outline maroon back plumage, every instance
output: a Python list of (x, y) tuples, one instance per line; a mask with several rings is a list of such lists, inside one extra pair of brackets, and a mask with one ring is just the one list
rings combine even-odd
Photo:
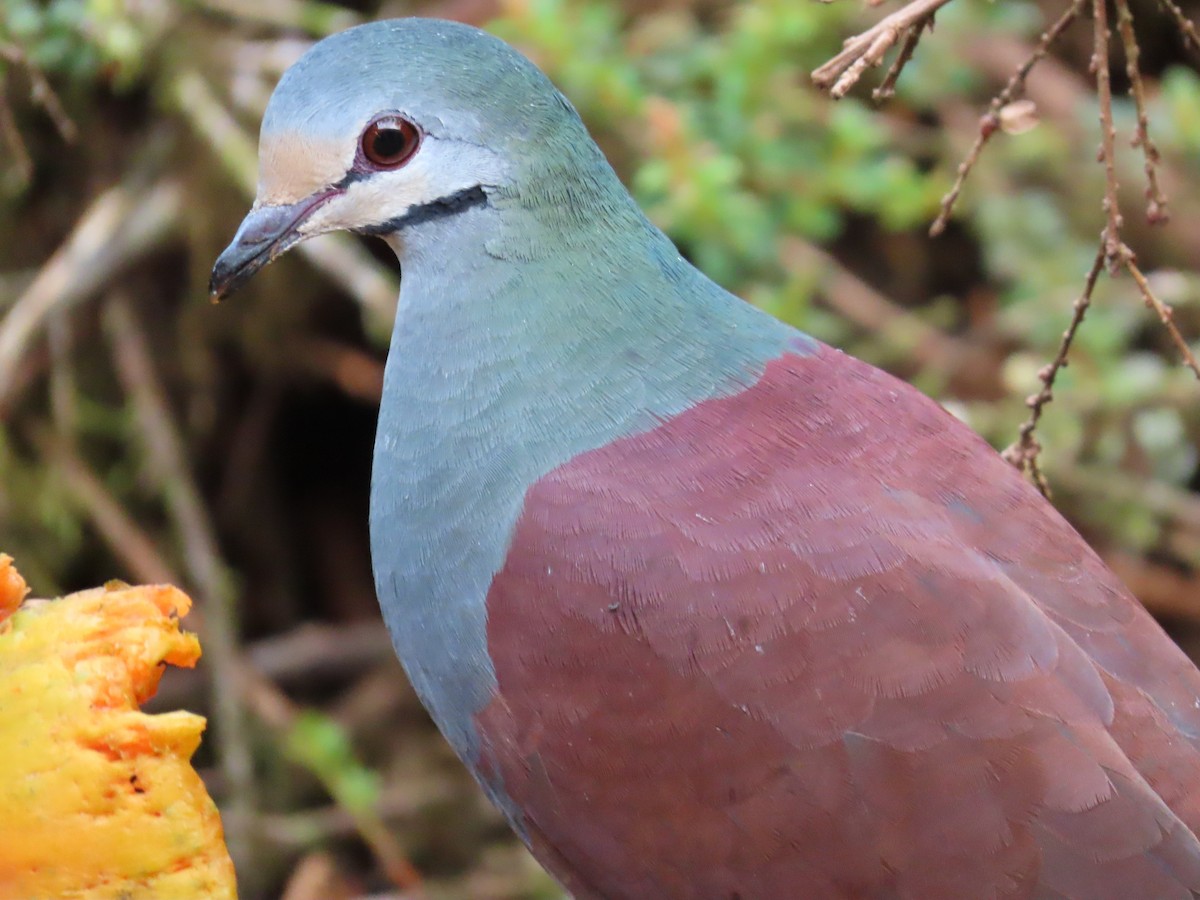
[(1200, 675), (1067, 523), (978, 437), (910, 386), (825, 347), (814, 356), (783, 355), (745, 392), (707, 401), (655, 428), (576, 457), (530, 487), (508, 557), (488, 594), (488, 639), (499, 691), (476, 721), (482, 741), (481, 771), (519, 807), (534, 852), (581, 898), (1067, 897), (1072, 898), (1185, 898), (1200, 890)]

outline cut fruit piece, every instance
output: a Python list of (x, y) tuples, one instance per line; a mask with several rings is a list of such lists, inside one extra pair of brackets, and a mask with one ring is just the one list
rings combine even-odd
[(217, 810), (189, 761), (199, 744), (205, 718), (183, 711), (149, 716), (138, 707), (154, 694), (165, 664), (193, 667), (201, 654), (197, 637), (180, 631), (179, 620), (191, 606), (187, 595), (170, 586), (130, 587), (117, 583), (50, 601), (26, 601), (13, 613), (26, 588), (7, 557), (0, 556), (0, 823), (0, 900), (174, 900), (236, 897), (235, 881)]

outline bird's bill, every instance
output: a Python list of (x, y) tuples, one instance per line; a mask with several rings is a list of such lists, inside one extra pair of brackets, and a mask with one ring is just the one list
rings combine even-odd
[(329, 191), (314, 195), (289, 205), (263, 205), (254, 207), (245, 217), (231, 242), (216, 260), (211, 276), (209, 290), (214, 300), (220, 300), (231, 295), (261, 269), (307, 236), (300, 230), (306, 220), (336, 192)]

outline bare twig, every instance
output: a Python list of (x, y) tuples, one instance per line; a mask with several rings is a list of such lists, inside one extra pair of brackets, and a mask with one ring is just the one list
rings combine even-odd
[(201, 0), (198, 6), (222, 15), (234, 17), (238, 21), (260, 24), (283, 30), (300, 30), (316, 36), (322, 36), (354, 26), (362, 21), (363, 17), (332, 3), (294, 0)]
[[(1123, 219), (1119, 207), (1108, 46), (1110, 41), (1105, 0), (1093, 0), (1093, 54), (1091, 62), (1098, 98), (1101, 139), (1098, 157), (1105, 170), (1104, 212), (1107, 220), (1102, 233), (1099, 261), (1114, 275), (1124, 267), (1135, 281), (1146, 305), (1155, 311), (1185, 363), (1200, 379), (1200, 365), (1174, 322), (1172, 309), (1155, 295), (1136, 262), (1136, 256), (1122, 238)], [(1139, 54), (1127, 0), (1114, 0), (1138, 122), (1132, 144), (1143, 149), (1147, 182), (1148, 218), (1152, 224), (1166, 219), (1166, 199), (1156, 176), (1160, 156), (1149, 137), (1144, 88), (1138, 65)], [(1055, 360), (1041, 371), (1043, 390), (1030, 398), (1031, 416), (1020, 428), (1018, 440), (1005, 451), (1004, 457), (1031, 475), (1041, 491), (1048, 492), (1045, 481), (1036, 464), (1039, 447), (1034, 434), (1043, 406), (1050, 401), (1053, 378), (1066, 360), (1066, 352), (1090, 299), (1099, 270), (1094, 265), (1085, 283), (1085, 288)], [(981, 133), (951, 192), (944, 199), (942, 213), (930, 231), (936, 235), (944, 226), (947, 215), (975, 158), (997, 123), (985, 116)], [(1077, 0), (1043, 37), (1038, 48), (1042, 55), (1051, 42), (1081, 12), (1082, 0)], [(1195, 41), (1195, 30), (1175, 7), (1174, 14), (1182, 32), (1200, 49), (1200, 42)], [(1008, 85), (1022, 83), (1034, 59), (1029, 58)], [(994, 116), (998, 105), (994, 102), (988, 116)], [(1159, 0), (1168, 6), (1172, 0)]]
[[(1100, 271), (1107, 266), (1113, 275), (1112, 267), (1124, 268), (1133, 278), (1146, 305), (1157, 313), (1186, 364), (1200, 380), (1200, 365), (1173, 321), (1173, 309), (1156, 296), (1136, 263), (1136, 256), (1118, 235), (1115, 251), (1111, 250), (1109, 236), (1114, 220), (1110, 217), (1101, 236), (1099, 250), (1085, 281), (1083, 293), (1074, 303), (1072, 319), (1062, 338), (1055, 359), (1037, 373), (1043, 387), (1026, 401), (1031, 410), (1030, 416), (1020, 427), (1017, 441), (1003, 451), (1004, 458), (1023, 472), (1028, 472), (1041, 493), (1049, 499), (1049, 485), (1039, 466), (1038, 456), (1042, 448), (1034, 435), (1045, 405), (1053, 399), (1052, 388), (1058, 371), (1066, 366), (1069, 348), (1089, 306)], [(1119, 215), (1115, 226), (1120, 227)]]
[(12, 165), (21, 184), (26, 186), (32, 177), (33, 171), (32, 159), (14, 119), (12, 111), (7, 98), (6, 79), (0, 76), (0, 137), (11, 152)]
[(1126, 63), (1126, 74), (1130, 81), (1130, 93), (1134, 100), (1137, 120), (1131, 146), (1142, 149), (1146, 179), (1147, 219), (1152, 224), (1164, 224), (1169, 220), (1168, 201), (1158, 181), (1157, 170), (1160, 160), (1158, 149), (1150, 136), (1145, 92), (1140, 70), (1140, 53), (1133, 27), (1133, 19), (1128, 0), (1114, 0), (1117, 17), (1118, 31), (1122, 41)]
[(1172, 0), (1159, 0), (1160, 4), (1174, 20), (1186, 42), (1196, 52), (1200, 52), (1200, 36), (1194, 23), (1184, 14), (1179, 6)]
[(32, 338), (54, 308), (65, 309), (95, 293), (121, 268), (166, 240), (182, 206), (182, 193), (178, 184), (167, 180), (149, 188), (135, 186), (139, 176), (134, 175), (123, 184), (110, 189), (96, 199), (79, 220), (71, 234), (50, 259), (0, 323), (0, 408), (9, 400), (13, 376)]
[(1124, 261), (1127, 250), (1121, 239), (1120, 233), (1123, 222), (1119, 206), (1115, 154), (1115, 128), (1113, 123), (1108, 44), (1111, 37), (1107, 20), (1107, 0), (1092, 0), (1094, 22), (1093, 31), (1093, 53), (1090, 63), (1096, 81), (1101, 131), (1101, 142), (1097, 157), (1105, 169), (1105, 192), (1103, 207), (1107, 220), (1103, 234), (1106, 262), (1110, 274), (1114, 274)]
[(233, 589), (219, 554), (216, 539), (203, 502), (192, 477), (183, 444), (152, 361), (147, 339), (128, 302), (121, 296), (113, 296), (104, 313), (118, 376), (134, 408), (149, 464), (161, 486), (164, 502), (173, 519), (182, 547), (185, 567), (205, 613), (207, 652), (212, 657), (211, 674), (219, 756), (230, 790), (225, 825), (232, 854), (247, 864), (254, 858), (250, 844), (253, 826), (255, 785), (252, 753), (245, 724), (237, 676), (239, 666)]
[(44, 110), (53, 123), (61, 138), (68, 143), (74, 143), (78, 136), (78, 129), (75, 123), (66, 113), (60, 100), (41, 71), (18, 46), (0, 40), (0, 57), (25, 71), (31, 83), (31, 100)]
[(36, 435), (37, 443), (64, 482), (70, 495), (82, 508), (111, 551), (126, 567), (132, 581), (150, 584), (165, 584), (178, 583), (178, 577), (152, 539), (137, 523), (63, 437), (46, 434)]
[(289, 363), (299, 369), (317, 374), (329, 380), (350, 397), (371, 405), (377, 405), (382, 395), (383, 377), (383, 364), (370, 354), (350, 345), (326, 338), (312, 336), (297, 339), (291, 347), (295, 350), (286, 354)]
[(932, 28), (934, 19), (932, 13), (929, 16), (916, 22), (905, 34), (904, 41), (898, 53), (880, 85), (872, 91), (872, 99), (878, 102), (894, 95), (897, 81), (904, 68), (910, 60), (926, 28)]
[(887, 52), (904, 35), (920, 23), (922, 28), (931, 21), (934, 13), (950, 0), (912, 0), (909, 4), (889, 15), (866, 31), (847, 40), (841, 52), (814, 71), (811, 76), (817, 86), (828, 91), (835, 98), (843, 97), (869, 67), (878, 66)]
[(1172, 308), (1153, 293), (1147, 280), (1136, 264), (1136, 258), (1126, 247), (1126, 256), (1124, 260), (1124, 266), (1133, 278), (1146, 305), (1156, 313), (1168, 332), (1173, 342), (1180, 353), (1184, 364), (1200, 379), (1200, 366), (1186, 341), (1182, 336), (1174, 322), (1174, 313)]
[[(1093, 0), (1094, 26), (1094, 50), (1091, 64), (1095, 71), (1101, 129), (1100, 160), (1105, 166), (1105, 197), (1103, 205), (1107, 220), (1103, 235), (1105, 261), (1110, 273), (1115, 274), (1119, 268), (1125, 268), (1133, 278), (1146, 305), (1155, 311), (1180, 353), (1184, 362), (1200, 379), (1200, 365), (1174, 323), (1172, 309), (1155, 295), (1136, 263), (1136, 255), (1123, 241), (1120, 233), (1123, 221), (1118, 204), (1118, 185), (1115, 169), (1115, 129), (1113, 123), (1108, 48), (1110, 35), (1107, 24), (1106, 0)], [(1145, 153), (1151, 216), (1159, 202), (1165, 210), (1165, 198), (1161, 198), (1155, 171), (1157, 153), (1145, 132), (1144, 97), (1140, 100), (1141, 85), (1140, 76), (1130, 84), (1138, 111), (1138, 122), (1134, 143), (1141, 142)], [(1132, 33), (1132, 22), (1126, 0), (1115, 0), (1118, 16), (1128, 19), (1121, 27), (1130, 29), (1125, 51), (1133, 56), (1131, 65), (1136, 67), (1138, 51)]]
[[(285, 633), (263, 639), (240, 649), (245, 670), (278, 690), (281, 685), (292, 687), (318, 682), (326, 684), (335, 683), (360, 675), (364, 670), (394, 659), (390, 638), (382, 622), (364, 621), (335, 625), (305, 624)], [(180, 706), (202, 692), (201, 676), (192, 670), (176, 674), (170, 686), (160, 691), (159, 699), (165, 707)], [(291, 728), (294, 716), (290, 713), (282, 716), (274, 714), (277, 707), (273, 701), (263, 719), (285, 731)]]
[(1031, 71), (1046, 55), (1050, 48), (1066, 29), (1080, 14), (1086, 0), (1072, 0), (1071, 4), (1055, 22), (1040, 37), (1033, 51), (1018, 68), (1002, 89), (990, 102), (988, 112), (981, 117), (977, 136), (971, 149), (958, 167), (955, 181), (950, 190), (942, 199), (939, 213), (929, 230), (931, 236), (939, 236), (944, 230), (967, 177), (978, 160), (986, 144), (999, 128), (999, 112), (1007, 105), (1024, 92), (1025, 83)]
[(79, 407), (78, 388), (72, 363), (72, 331), (70, 318), (65, 311), (56, 310), (50, 315), (48, 331), (50, 355), (50, 401), (52, 417), (59, 434), (73, 435), (77, 427)]
[[(358, 827), (353, 815), (342, 806), (334, 805), (286, 814), (267, 814), (263, 816), (263, 833), (269, 842), (285, 849), (306, 850), (355, 833)], [(381, 795), (376, 807), (378, 814), (386, 820), (401, 821), (412, 818), (423, 809), (452, 799), (458, 786), (457, 782), (436, 776), (421, 778), (420, 782), (387, 788)]]
[(816, 272), (820, 294), (828, 305), (848, 320), (864, 328), (881, 333), (892, 343), (900, 346), (925, 366), (938, 369), (954, 367), (956, 360), (974, 359), (978, 354), (967, 343), (931, 325), (876, 290), (847, 269), (829, 253), (808, 241), (788, 236), (782, 243), (780, 259), (789, 274), (809, 279)]
[(1018, 440), (1004, 450), (1002, 454), (1005, 459), (1023, 472), (1028, 472), (1041, 493), (1049, 499), (1050, 495), (1049, 485), (1038, 464), (1038, 456), (1042, 448), (1034, 435), (1045, 406), (1053, 399), (1053, 387), (1059, 371), (1068, 365), (1068, 354), (1078, 329), (1084, 318), (1091, 302), (1093, 292), (1106, 257), (1104, 240), (1086, 277), (1082, 293), (1072, 304), (1073, 313), (1069, 325), (1063, 334), (1054, 360), (1039, 371), (1038, 376), (1042, 386), (1037, 393), (1027, 398), (1026, 403), (1030, 409), (1029, 418), (1019, 427)]

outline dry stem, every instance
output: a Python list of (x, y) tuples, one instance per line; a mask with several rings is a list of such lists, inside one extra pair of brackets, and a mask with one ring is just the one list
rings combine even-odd
[(1178, 5), (1171, 0), (1159, 0), (1160, 4), (1174, 20), (1184, 38), (1185, 42), (1191, 46), (1194, 51), (1200, 52), (1200, 36), (1194, 23), (1186, 17)]
[(1072, 0), (1071, 4), (1053, 25), (1041, 35), (1033, 51), (1010, 78), (1001, 91), (991, 100), (988, 111), (980, 120), (979, 132), (971, 149), (957, 170), (956, 179), (949, 192), (943, 197), (939, 213), (929, 230), (930, 236), (937, 236), (943, 232), (966, 179), (979, 158), (986, 144), (999, 128), (999, 111), (1023, 93), (1026, 80), (1032, 70), (1046, 55), (1050, 48), (1072, 22), (1078, 17), (1086, 0)]
[(842, 51), (811, 74), (813, 81), (819, 88), (828, 89), (833, 98), (842, 98), (869, 68), (880, 65), (886, 52), (913, 29), (920, 31), (931, 23), (934, 13), (950, 0), (912, 0), (907, 5), (886, 17), (866, 31), (847, 40)]
[(44, 110), (65, 142), (72, 143), (77, 139), (78, 129), (75, 123), (66, 113), (60, 100), (41, 71), (18, 46), (5, 42), (0, 42), (0, 58), (25, 71), (30, 80), (31, 88), (30, 94), (33, 102)]
[(1107, 220), (1103, 235), (1106, 263), (1111, 275), (1122, 265), (1125, 246), (1121, 240), (1120, 233), (1123, 222), (1117, 197), (1118, 185), (1115, 168), (1115, 130), (1112, 114), (1112, 97), (1109, 68), (1108, 46), (1110, 35), (1107, 19), (1107, 0), (1093, 0), (1092, 4), (1094, 20), (1093, 35), (1093, 53), (1090, 64), (1095, 76), (1097, 89), (1101, 132), (1101, 141), (1098, 158), (1105, 170), (1105, 192), (1103, 207)]
[(1174, 312), (1172, 308), (1153, 293), (1147, 280), (1136, 264), (1136, 259), (1132, 253), (1127, 250), (1124, 265), (1136, 283), (1146, 305), (1155, 311), (1181, 355), (1184, 364), (1200, 379), (1200, 367), (1194, 354), (1174, 323)]
[(78, 454), (67, 437), (40, 432), (34, 436), (38, 446), (61, 476), (71, 497), (80, 506), (112, 552), (126, 568), (134, 581), (149, 584), (165, 584), (178, 583), (177, 575), (165, 559), (153, 538), (132, 518), (126, 509)]
[(895, 86), (901, 73), (911, 58), (926, 28), (933, 28), (933, 17), (931, 13), (929, 16), (916, 22), (905, 34), (904, 42), (880, 85), (872, 91), (872, 100), (879, 101), (891, 97), (895, 92)]
[(1133, 27), (1133, 17), (1127, 0), (1114, 0), (1118, 26), (1126, 59), (1126, 74), (1130, 81), (1130, 93), (1134, 100), (1137, 122), (1131, 144), (1135, 148), (1140, 147), (1143, 153), (1146, 180), (1147, 218), (1151, 224), (1165, 224), (1169, 219), (1167, 199), (1158, 182), (1157, 169), (1160, 159), (1158, 150), (1150, 135), (1144, 87), (1140, 71), (1140, 53)]
[(35, 335), (55, 309), (63, 310), (93, 294), (124, 266), (169, 239), (173, 233), (184, 199), (178, 183), (166, 181), (147, 189), (139, 184), (143, 174), (134, 171), (124, 182), (100, 195), (87, 209), (71, 233), (0, 322), (0, 408), (10, 401), (14, 375)]
[(1038, 392), (1028, 398), (1026, 402), (1030, 409), (1030, 416), (1019, 428), (1017, 440), (1001, 453), (1005, 459), (1023, 472), (1028, 471), (1039, 490), (1045, 497), (1050, 498), (1049, 486), (1038, 464), (1038, 455), (1042, 449), (1034, 434), (1045, 407), (1053, 398), (1053, 387), (1059, 371), (1067, 366), (1070, 347), (1090, 305), (1093, 293), (1105, 259), (1105, 248), (1103, 240), (1086, 278), (1083, 291), (1073, 304), (1073, 314), (1070, 322), (1063, 334), (1054, 360), (1039, 371), (1038, 376), (1042, 386)]
[(31, 157), (19, 130), (7, 99), (6, 79), (4, 73), (0, 73), (0, 137), (11, 152), (12, 164), (22, 184), (27, 184), (32, 177), (33, 165)]

